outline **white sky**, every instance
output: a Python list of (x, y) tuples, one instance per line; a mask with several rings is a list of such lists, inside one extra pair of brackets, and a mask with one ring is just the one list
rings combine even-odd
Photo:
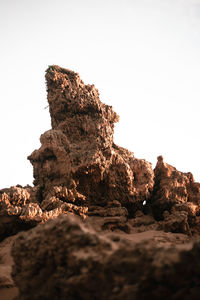
[(85, 83), (94, 84), (99, 89), (101, 101), (112, 106), (120, 116), (120, 121), (115, 128), (115, 142), (120, 145), (134, 152), (136, 157), (146, 159), (155, 165), (156, 157), (162, 154), (167, 162), (184, 172), (191, 171), (194, 175), (196, 180), (200, 182), (200, 143), (199, 136), (200, 120), (199, 116), (200, 84), (200, 0), (0, 0), (0, 139), (0, 188), (18, 184), (24, 185), (33, 183), (32, 166), (26, 158), (34, 150), (40, 147), (39, 136), (51, 127), (48, 109), (44, 109), (47, 105), (44, 72), (48, 65), (55, 64), (77, 71)]

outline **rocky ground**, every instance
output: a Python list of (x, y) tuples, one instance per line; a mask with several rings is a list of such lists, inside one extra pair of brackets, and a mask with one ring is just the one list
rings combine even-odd
[(52, 128), (40, 136), (41, 146), (28, 157), (33, 166), (34, 174), (34, 186), (17, 186), (0, 190), (0, 293), (1, 299), (77, 299), (199, 299), (200, 287), (199, 261), (200, 247), (199, 239), (200, 233), (200, 183), (195, 182), (191, 173), (183, 173), (165, 162), (162, 156), (158, 157), (157, 165), (153, 171), (151, 163), (143, 159), (137, 159), (132, 152), (116, 145), (113, 140), (114, 124), (120, 119), (110, 106), (104, 104), (100, 101), (98, 90), (92, 85), (85, 85), (77, 73), (55, 66), (50, 66), (46, 72), (47, 92)]

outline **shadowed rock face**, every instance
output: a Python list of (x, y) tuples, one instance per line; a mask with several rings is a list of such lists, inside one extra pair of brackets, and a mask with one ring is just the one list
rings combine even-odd
[[(44, 200), (40, 205), (39, 200), (38, 189), (29, 187), (23, 188), (20, 186), (15, 186), (8, 189), (4, 189), (0, 191), (0, 240), (2, 240), (8, 236), (13, 235), (20, 231), (28, 230), (33, 227), (40, 223), (44, 223), (49, 219), (53, 219), (57, 217), (63, 213), (68, 214), (76, 214), (84, 218), (87, 212), (87, 207), (77, 206), (71, 203), (65, 203), (60, 200), (56, 198), (52, 198), (51, 205), (49, 203), (47, 199), (46, 203)], [(58, 189), (55, 193), (60, 193), (63, 191)]]
[(182, 235), (170, 236), (163, 233), (151, 234), (146, 238), (137, 240), (134, 235), (130, 235), (129, 239), (115, 234), (98, 234), (89, 226), (84, 225), (78, 218), (61, 216), (56, 219), (36, 228), (28, 233), (19, 236), (13, 248), (13, 253), (15, 264), (13, 271), (14, 279), (20, 290), (19, 300), (28, 300), (31, 293), (31, 299), (64, 299), (83, 299), (87, 300), (94, 299), (137, 299), (199, 299), (200, 287), (199, 283), (200, 273), (200, 264), (199, 260), (200, 246), (199, 242), (185, 244), (188, 240)]

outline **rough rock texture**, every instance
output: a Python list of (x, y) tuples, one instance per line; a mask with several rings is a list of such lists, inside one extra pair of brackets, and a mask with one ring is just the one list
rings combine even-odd
[(189, 236), (200, 232), (200, 184), (193, 181), (192, 173), (182, 173), (164, 162), (162, 157), (158, 157), (158, 162), (154, 172), (150, 163), (144, 160), (135, 158), (133, 153), (113, 143), (114, 123), (120, 119), (110, 106), (104, 104), (100, 101), (98, 90), (92, 85), (85, 85), (77, 73), (55, 66), (50, 66), (46, 72), (46, 76), (49, 107), (52, 124), (52, 129), (41, 135), (41, 148), (36, 150), (28, 157), (34, 168), (35, 188), (18, 186), (0, 190), (0, 239), (23, 230), (27, 230), (40, 223), (56, 217), (63, 213), (69, 213), (76, 214), (84, 218), (88, 217), (93, 219), (93, 225), (96, 230), (121, 230), (127, 233), (161, 229), (166, 231), (187, 233)]
[(142, 205), (143, 201), (148, 199), (152, 190), (154, 181), (154, 176), (151, 164), (143, 160), (136, 159), (132, 153), (125, 149), (117, 146), (113, 142), (113, 135), (114, 123), (118, 121), (118, 117), (111, 107), (102, 103), (99, 99), (99, 94), (97, 89), (92, 85), (85, 85), (81, 80), (78, 74), (68, 70), (56, 66), (52, 66), (47, 70), (46, 75), (49, 106), (52, 124), (52, 129), (44, 133), (41, 137), (41, 148), (33, 152), (29, 157), (34, 169), (35, 184), (41, 188), (42, 194), (44, 201), (51, 201), (52, 189), (62, 186), (66, 193), (54, 196), (65, 202), (76, 203), (84, 206), (88, 206), (90, 211), (90, 206), (104, 206), (113, 201), (118, 201), (122, 206), (127, 207), (128, 213), (132, 215), (137, 207)]
[[(0, 190), (0, 240), (2, 240), (6, 237), (17, 233), (22, 230), (27, 230), (35, 226), (40, 223), (43, 223), (49, 219), (55, 218), (62, 213), (72, 213), (80, 215), (84, 218), (87, 211), (87, 207), (79, 207), (73, 204), (69, 203), (65, 203), (56, 198), (51, 201), (51, 205), (48, 204), (48, 198), (40, 205), (38, 198), (38, 188), (15, 186), (7, 189)], [(56, 202), (56, 205), (53, 203)], [(57, 191), (59, 191), (59, 187)]]
[(159, 156), (157, 164), (155, 170), (155, 184), (153, 193), (150, 200), (151, 204), (151, 208), (153, 212), (154, 217), (158, 220), (163, 220), (160, 227), (167, 231), (176, 232), (181, 232), (190, 234), (193, 233), (200, 233), (200, 183), (195, 183), (191, 173), (184, 173), (180, 172), (174, 167), (164, 162), (162, 156)]
[[(200, 195), (200, 183), (195, 183), (191, 173), (183, 173), (168, 164), (159, 156), (155, 171), (148, 161), (135, 158), (133, 153), (113, 143), (114, 123), (120, 119), (110, 106), (104, 104), (100, 101), (98, 90), (92, 85), (85, 85), (77, 73), (52, 65), (46, 72), (48, 99), (52, 128), (40, 136), (41, 146), (28, 157), (34, 168), (34, 187), (29, 186), (23, 187), (19, 185), (6, 189), (0, 190), (0, 241), (21, 231), (29, 231), (17, 236), (13, 251), (15, 265), (13, 271), (14, 280), (19, 290), (18, 300), (35, 299), (166, 299), (199, 299), (200, 285), (199, 277)], [(9, 276), (9, 271), (6, 276), (0, 274), (0, 280), (12, 283), (11, 288), (17, 290)], [(7, 298), (8, 292), (0, 290), (0, 298), (11, 300), (14, 294)]]
[(0, 299), (5, 300), (10, 299), (8, 300), (14, 299), (14, 297), (18, 294), (18, 290), (11, 276), (12, 267), (13, 263), (13, 259), (11, 255), (11, 250), (14, 240), (15, 242), (16, 236), (11, 236), (13, 237), (9, 237), (3, 241), (0, 245)]
[[(62, 213), (71, 213), (79, 215), (84, 218), (88, 215), (97, 217), (92, 219), (100, 225), (99, 229), (119, 229), (130, 233), (130, 228), (127, 222), (129, 217), (133, 217), (138, 209), (142, 211), (143, 201), (149, 200), (154, 184), (154, 175), (151, 164), (144, 160), (135, 158), (133, 153), (113, 143), (114, 124), (119, 118), (110, 106), (103, 104), (99, 99), (98, 90), (92, 85), (85, 85), (77, 73), (55, 66), (50, 66), (46, 73), (48, 100), (52, 123), (52, 129), (41, 135), (41, 148), (36, 150), (28, 157), (34, 168), (35, 188), (18, 186), (0, 191), (0, 239), (23, 230), (27, 230), (34, 226), (51, 218), (55, 218)], [(98, 215), (102, 222), (98, 222)]]
[[(35, 203), (32, 203), (31, 199), (31, 195), (33, 190), (31, 187), (23, 188), (20, 185), (15, 187), (11, 187), (10, 189), (6, 189), (0, 190), (0, 240), (1, 240), (10, 235), (16, 234), (19, 231), (31, 228), (23, 219), (24, 216), (32, 215), (31, 211), (33, 210)], [(33, 199), (35, 197), (32, 197), (32, 201)]]
[(13, 253), (15, 264), (13, 271), (14, 279), (20, 290), (20, 300), (28, 300), (31, 293), (31, 299), (78, 299), (102, 299), (139, 299), (199, 299), (200, 287), (200, 242), (188, 242), (189, 238), (185, 235), (171, 234), (157, 232), (157, 235), (151, 233), (142, 239), (137, 239), (137, 235), (127, 235), (127, 240), (124, 235), (110, 234), (97, 234), (92, 228), (85, 225), (76, 217), (61, 216), (60, 217), (19, 236), (14, 244)]

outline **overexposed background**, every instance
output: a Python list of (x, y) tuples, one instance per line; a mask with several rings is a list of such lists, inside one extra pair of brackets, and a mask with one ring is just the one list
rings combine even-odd
[(120, 116), (120, 121), (115, 128), (115, 142), (120, 145), (134, 152), (136, 157), (146, 159), (155, 165), (157, 156), (162, 154), (167, 162), (184, 172), (191, 171), (197, 181), (200, 181), (200, 143), (199, 136), (200, 120), (199, 115), (200, 83), (200, 0), (194, 0), (7, 0), (0, 0), (0, 142), (0, 188), (18, 184), (24, 185), (32, 183), (32, 166), (26, 158), (32, 151), (40, 147), (39, 136), (50, 127), (50, 119), (47, 104), (44, 74), (49, 64), (55, 64), (77, 71), (85, 83), (94, 84), (99, 89), (101, 101), (112, 106)]

